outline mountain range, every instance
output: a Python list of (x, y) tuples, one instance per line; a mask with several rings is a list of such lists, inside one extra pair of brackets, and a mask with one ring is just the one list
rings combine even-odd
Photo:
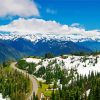
[(85, 35), (75, 34), (71, 34), (66, 35), (62, 34), (59, 35), (51, 33), (51, 34), (33, 33), (20, 33), (12, 32), (14, 33), (4, 32), (0, 32), (0, 62), (2, 62), (8, 60), (15, 60), (24, 56), (30, 56), (34, 55), (39, 56), (43, 56), (47, 53), (50, 52), (57, 56), (58, 55), (64, 54), (68, 54), (78, 52), (88, 52), (88, 53), (93, 51), (100, 50), (100, 42), (99, 38), (95, 37), (86, 37)]

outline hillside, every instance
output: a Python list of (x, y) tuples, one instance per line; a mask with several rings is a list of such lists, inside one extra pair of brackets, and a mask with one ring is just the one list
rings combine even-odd
[(3, 97), (4, 98), (6, 99), (3, 99), (0, 97), (0, 100), (28, 100), (27, 97), (28, 99), (28, 95), (30, 95), (31, 87), (31, 82), (28, 77), (28, 76), (23, 75), (22, 73), (16, 70), (15, 70), (7, 65), (6, 67), (4, 66), (0, 66), (0, 95), (1, 97), (1, 93)]
[(83, 46), (77, 44), (71, 41), (61, 41), (53, 39), (47, 40), (46, 39), (38, 40), (37, 42), (33, 42), (29, 40), (21, 38), (19, 38), (15, 40), (0, 40), (0, 62), (2, 62), (8, 60), (12, 60), (20, 58), (24, 56), (36, 55), (37, 56), (43, 56), (47, 53), (50, 52), (54, 54), (55, 55), (68, 54), (76, 52), (91, 52), (93, 51)]
[(36, 68), (36, 72), (37, 71), (43, 67), (47, 68), (50, 64), (51, 68), (55, 68), (56, 65), (59, 65), (61, 69), (65, 69), (69, 70), (73, 69), (77, 70), (78, 74), (85, 76), (85, 75), (89, 75), (89, 72), (90, 74), (93, 70), (94, 74), (96, 72), (100, 72), (100, 67), (99, 69), (100, 61), (100, 55), (92, 56), (94, 55), (88, 56), (81, 56), (67, 55), (62, 55), (64, 56), (60, 56), (52, 58), (41, 59), (33, 58), (24, 58), (24, 60), (28, 63), (35, 63), (37, 64)]
[(21, 56), (22, 54), (11, 46), (6, 43), (2, 41), (0, 41), (0, 63), (4, 61), (10, 60), (14, 60), (20, 58), (21, 58)]
[[(24, 58), (18, 61), (18, 62), (17, 66), (22, 69), (25, 70), (27, 70), (27, 72), (35, 76), (40, 83), (38, 84), (40, 85), (38, 93), (39, 97), (43, 98), (47, 98), (50, 100), (57, 100), (58, 96), (60, 98), (58, 99), (67, 100), (63, 98), (66, 98), (70, 100), (81, 100), (79, 99), (75, 99), (76, 98), (80, 98), (84, 100), (86, 97), (87, 99), (88, 100), (99, 100), (100, 96), (100, 86), (99, 88), (100, 82), (100, 67), (99, 69), (100, 61), (100, 55), (96, 55), (94, 56), (92, 55), (88, 56), (88, 55), (83, 56), (67, 55), (62, 55), (64, 56), (60, 56), (52, 58), (48, 58), (32, 57)], [(70, 99), (71, 98), (72, 98), (74, 99)], [(41, 97), (40, 95), (41, 93)], [(99, 92), (96, 92), (97, 91)], [(94, 98), (96, 99), (93, 99)]]

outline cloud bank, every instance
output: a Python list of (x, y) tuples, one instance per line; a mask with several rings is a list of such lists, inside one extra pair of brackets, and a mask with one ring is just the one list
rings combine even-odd
[(40, 15), (37, 7), (34, 1), (32, 0), (0, 0), (0, 17), (13, 16), (27, 17), (34, 16), (39, 16)]
[(64, 35), (71, 34), (69, 35), (73, 34), (84, 35), (88, 36), (92, 36), (92, 37), (96, 35), (98, 35), (96, 36), (100, 35), (100, 31), (96, 30), (93, 30), (87, 31), (83, 28), (76, 27), (72, 26), (64, 25), (61, 24), (56, 22), (57, 21), (46, 21), (42, 19), (38, 19), (34, 18), (30, 19), (19, 18), (18, 20), (15, 20), (9, 24), (8, 25), (0, 26), (0, 31), (14, 32), (18, 32), (22, 33), (26, 32), (36, 34), (36, 33), (49, 34), (53, 34), (62, 35), (60, 34)]

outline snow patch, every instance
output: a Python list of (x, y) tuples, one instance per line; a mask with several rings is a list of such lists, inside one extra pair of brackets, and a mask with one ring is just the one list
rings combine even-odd
[(24, 61), (25, 59), (27, 63), (33, 63), (38, 64), (41, 60), (42, 59), (32, 58), (24, 58)]
[(36, 69), (38, 70), (40, 67), (44, 66), (45, 68), (49, 65), (47, 64), (54, 62), (51, 66), (51, 67), (55, 67), (55, 64), (58, 64), (61, 68), (62, 69), (67, 69), (68, 70), (73, 69), (77, 70), (78, 73), (84, 76), (86, 75), (87, 76), (93, 71), (95, 73), (100, 72), (100, 65), (99, 67), (100, 63), (100, 55), (96, 56), (86, 56), (88, 57), (82, 56), (77, 56), (67, 55), (66, 58), (63, 58), (59, 56), (60, 57), (56, 57), (54, 58), (41, 60), (41, 65), (38, 65)]

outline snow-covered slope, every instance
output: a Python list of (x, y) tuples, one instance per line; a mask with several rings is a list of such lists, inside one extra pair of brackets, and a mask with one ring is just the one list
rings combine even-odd
[(3, 98), (2, 94), (0, 92), (0, 100), (10, 100), (10, 98)]
[(96, 72), (100, 72), (100, 55), (96, 56), (78, 56), (66, 55), (62, 57), (61, 56), (49, 59), (46, 59), (42, 60), (34, 58), (32, 59), (33, 58), (29, 59), (31, 58), (26, 58), (26, 62), (29, 62), (27, 63), (32, 62), (33, 62), (37, 64), (37, 61), (40, 61), (37, 66), (36, 69), (37, 71), (40, 67), (45, 66), (43, 67), (48, 67), (48, 64), (52, 62), (52, 63), (51, 67), (55, 67), (55, 64), (61, 65), (59, 66), (63, 69), (71, 70), (69, 69), (76, 69), (79, 74), (84, 75), (89, 75), (89, 72), (90, 74), (93, 70), (94, 74)]
[(27, 61), (25, 62), (32, 63), (38, 64), (41, 60), (42, 59), (30, 58), (25, 58), (23, 59)]

